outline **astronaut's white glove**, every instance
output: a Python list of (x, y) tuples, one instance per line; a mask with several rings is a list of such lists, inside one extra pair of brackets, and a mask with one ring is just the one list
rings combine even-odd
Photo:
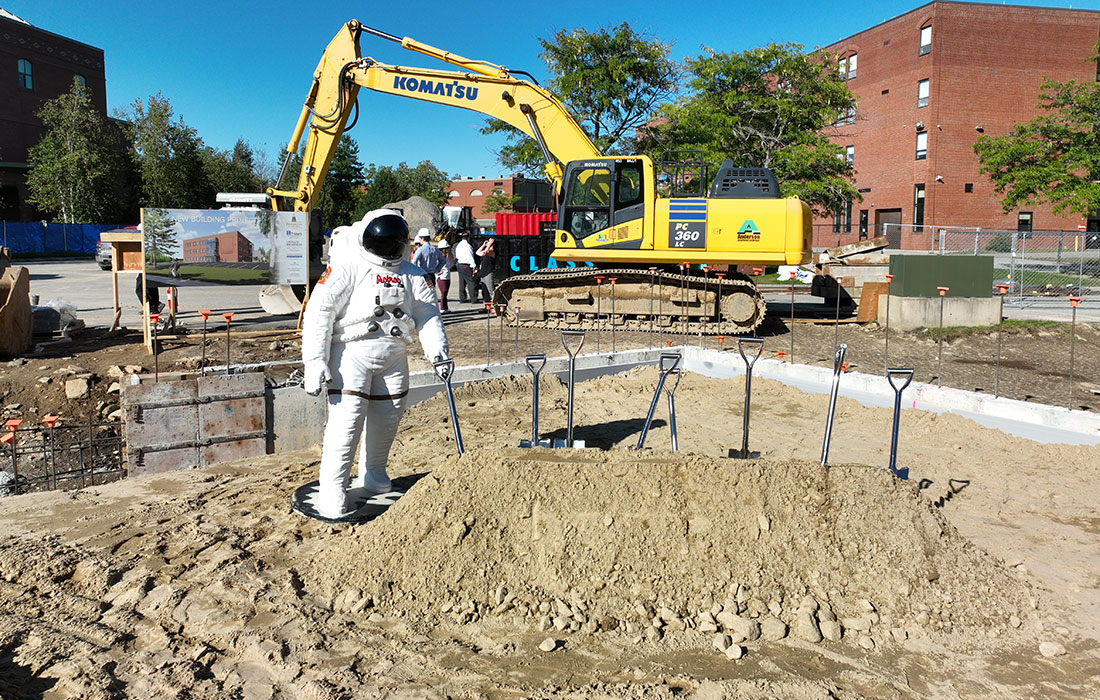
[(323, 388), (331, 379), (327, 365), (323, 362), (311, 362), (304, 365), (304, 373), (303, 388), (310, 396), (316, 396), (320, 394)]

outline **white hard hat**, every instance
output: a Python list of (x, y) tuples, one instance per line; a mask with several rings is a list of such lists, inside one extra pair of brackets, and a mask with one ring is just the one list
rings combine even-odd
[(429, 228), (423, 227), (418, 230), (416, 237), (417, 238), (430, 239), (430, 233)]
[(440, 242), (437, 247), (440, 249), (446, 249), (450, 247), (451, 247), (448, 241), (444, 239), (444, 240), (440, 241)]

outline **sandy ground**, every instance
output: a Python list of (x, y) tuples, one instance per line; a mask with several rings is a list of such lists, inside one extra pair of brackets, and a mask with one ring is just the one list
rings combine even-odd
[[(763, 455), (752, 463), (726, 459), (728, 448), (740, 446), (743, 383), (687, 375), (676, 390), (680, 452), (672, 453), (663, 401), (644, 452), (631, 452), (656, 381), (652, 368), (583, 383), (577, 390), (576, 435), (596, 450), (516, 450), (529, 431), (530, 380), (516, 377), (458, 390), (458, 408), (467, 454), (457, 458), (442, 396), (410, 409), (393, 452), (391, 472), (408, 492), (378, 519), (359, 526), (330, 526), (290, 513), (287, 500), (294, 487), (316, 477), (317, 452), (287, 454), (90, 488), (0, 499), (0, 698), (682, 697), (719, 698), (1083, 698), (1100, 696), (1100, 519), (1100, 448), (1043, 445), (1003, 435), (956, 417), (908, 410), (902, 418), (900, 465), (912, 467), (912, 481), (899, 483), (877, 468), (888, 460), (890, 412), (840, 399), (828, 473), (818, 466), (827, 396), (807, 396), (774, 382), (755, 380), (750, 447)], [(565, 391), (546, 377), (541, 417), (544, 436), (564, 436)], [(742, 655), (734, 660), (714, 647), (716, 635)]]

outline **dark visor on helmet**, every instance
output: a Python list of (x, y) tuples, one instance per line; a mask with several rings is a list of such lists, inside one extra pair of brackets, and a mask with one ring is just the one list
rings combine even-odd
[(400, 216), (389, 214), (374, 218), (366, 227), (363, 236), (363, 247), (368, 251), (376, 254), (384, 258), (393, 258), (402, 254), (408, 238), (408, 227), (406, 221)]

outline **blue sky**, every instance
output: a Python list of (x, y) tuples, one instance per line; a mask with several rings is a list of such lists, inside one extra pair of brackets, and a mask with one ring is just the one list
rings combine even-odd
[[(533, 3), (423, 2), (372, 3), (362, 2), (208, 1), (176, 2), (105, 0), (87, 3), (70, 0), (0, 0), (0, 7), (39, 27), (105, 50), (109, 110), (126, 109), (136, 100), (162, 91), (177, 112), (209, 145), (227, 150), (241, 137), (276, 159), (291, 134), (321, 52), (345, 21), (352, 19), (394, 35), (409, 37), (470, 58), (486, 60), (546, 78), (537, 40), (561, 28), (597, 29), (628, 21), (635, 29), (672, 43), (676, 58), (700, 55), (703, 45), (720, 51), (741, 50), (773, 42), (796, 42), (808, 47), (825, 45), (924, 4), (918, 0), (888, 0), (875, 2), (787, 0), (727, 3), (642, 2), (576, 2), (572, 0)], [(503, 141), (477, 133), (484, 120), (476, 113), (365, 91), (360, 92), (361, 117), (350, 134), (359, 144), (361, 161), (383, 165), (430, 160), (451, 175), (492, 177), (503, 172), (494, 155)], [(364, 35), (361, 53), (387, 63), (446, 68), (444, 64), (404, 50), (395, 44)], [(1077, 9), (1100, 9), (1100, 0), (1072, 3)], [(1037, 0), (1020, 4), (1067, 7), (1070, 3)]]

